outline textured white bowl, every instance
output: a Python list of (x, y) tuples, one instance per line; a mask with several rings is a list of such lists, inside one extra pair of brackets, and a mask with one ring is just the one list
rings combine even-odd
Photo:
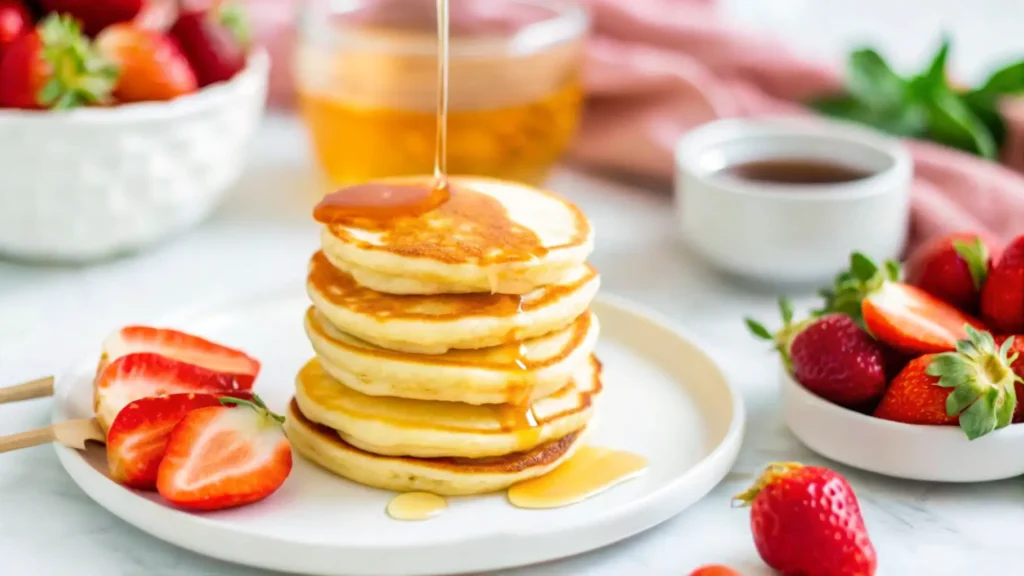
[(1024, 474), (1024, 424), (1015, 424), (971, 441), (958, 426), (911, 425), (872, 417), (833, 404), (808, 391), (791, 377), (783, 367), (780, 371), (780, 386), (784, 419), (791, 432), (811, 450), (829, 459), (857, 468), (889, 476), (914, 480), (945, 482), (980, 482), (1011, 478)]
[(109, 108), (86, 108), (65, 112), (0, 110), (0, 254), (21, 259), (70, 262), (87, 262), (135, 250), (200, 222), (213, 210), (240, 175), (245, 163), (247, 146), (259, 123), (265, 104), (269, 58), (263, 51), (252, 54), (247, 68), (230, 81), (208, 87), (195, 94), (167, 102), (132, 104)]

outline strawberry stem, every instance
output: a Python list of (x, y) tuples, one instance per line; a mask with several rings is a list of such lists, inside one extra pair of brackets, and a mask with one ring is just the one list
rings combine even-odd
[(989, 253), (987, 247), (980, 237), (975, 237), (974, 241), (970, 243), (957, 240), (952, 243), (955, 251), (964, 261), (967, 265), (976, 290), (981, 290), (988, 274)]
[(965, 329), (968, 337), (957, 342), (956, 351), (936, 355), (926, 370), (926, 374), (939, 378), (935, 385), (953, 389), (946, 400), (946, 411), (949, 416), (959, 416), (959, 424), (969, 439), (973, 440), (1010, 424), (1017, 404), (1015, 385), (1020, 379), (1010, 368), (1017, 355), (1008, 356), (1013, 344), (1013, 338), (1008, 338), (998, 350), (992, 335), (967, 325)]
[(101, 55), (83, 35), (79, 23), (69, 16), (58, 14), (51, 14), (39, 24), (37, 28), (42, 47), (42, 57), (50, 69), (50, 77), (37, 96), (40, 104), (55, 109), (69, 109), (84, 105), (106, 101), (110, 97), (120, 73), (116, 65)]
[(219, 22), (222, 25), (229, 31), (239, 45), (245, 48), (249, 47), (251, 43), (251, 35), (247, 15), (244, 9), (235, 2), (228, 1), (220, 4), (216, 9), (216, 15)]
[(816, 316), (831, 313), (842, 313), (852, 318), (863, 327), (863, 318), (861, 310), (862, 301), (873, 293), (881, 289), (886, 282), (899, 282), (900, 271), (899, 264), (894, 261), (886, 261), (881, 268), (865, 255), (855, 251), (851, 255), (849, 269), (838, 274), (833, 282), (833, 286), (818, 292), (825, 300), (823, 308), (815, 311)]
[(233, 397), (221, 397), (220, 402), (225, 405), (244, 406), (249, 407), (261, 416), (271, 419), (279, 424), (283, 424), (285, 420), (284, 416), (276, 414), (270, 410), (258, 395), (252, 394), (252, 401)]
[(783, 322), (783, 327), (773, 333), (762, 324), (754, 319), (746, 318), (744, 320), (750, 332), (757, 338), (775, 343), (774, 348), (780, 355), (787, 370), (792, 372), (789, 350), (793, 339), (810, 323), (811, 319), (793, 323), (794, 313), (791, 301), (781, 296), (778, 301), (778, 306)]
[(734, 497), (731, 502), (731, 506), (735, 508), (750, 506), (760, 491), (778, 480), (803, 467), (802, 464), (795, 462), (778, 462), (769, 464), (750, 488)]

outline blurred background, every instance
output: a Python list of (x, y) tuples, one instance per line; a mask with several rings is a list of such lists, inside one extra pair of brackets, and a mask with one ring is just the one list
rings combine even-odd
[[(36, 320), (44, 309), (81, 310), (83, 301), (98, 302), (94, 320), (81, 321), (99, 335), (123, 318), (301, 275), (302, 254), (313, 246), (316, 231), (308, 211), (324, 192), (368, 178), (429, 171), (433, 161), (436, 99), (436, 8), (433, 0), (103, 0), (1, 0), (0, 15), (0, 305), (5, 325), (44, 330)], [(599, 221), (604, 255), (640, 248), (629, 231), (640, 226), (674, 238), (678, 224), (667, 214), (676, 170), (672, 155), (677, 142), (695, 127), (720, 118), (769, 114), (830, 115), (905, 139), (915, 163), (908, 243), (912, 247), (931, 236), (967, 226), (1006, 239), (1024, 213), (1024, 147), (1014, 95), (1024, 89), (1024, 39), (1015, 28), (1024, 16), (1024, 4), (1011, 0), (634, 0), (452, 0), (450, 163), (452, 173), (474, 173), (548, 186), (578, 202)], [(932, 108), (949, 93), (956, 107), (952, 129), (938, 130)], [(687, 259), (658, 236), (656, 258), (691, 273)], [(124, 286), (152, 298), (136, 303), (118, 298)], [(23, 348), (0, 338), (0, 361)], [(921, 81), (940, 56), (945, 59), (937, 79)], [(643, 291), (612, 279), (619, 292)]]

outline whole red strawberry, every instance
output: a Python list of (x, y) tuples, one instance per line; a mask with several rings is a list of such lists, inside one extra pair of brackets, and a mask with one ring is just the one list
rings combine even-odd
[(810, 391), (838, 405), (857, 408), (880, 398), (886, 386), (885, 359), (882, 347), (848, 316), (840, 314), (829, 314), (814, 321), (793, 338), (790, 348), (790, 356), (794, 378)]
[(756, 336), (775, 342), (787, 368), (796, 380), (810, 391), (833, 403), (846, 407), (859, 408), (878, 399), (886, 387), (886, 359), (882, 345), (876, 341), (848, 316), (840, 314), (830, 314), (793, 326), (792, 311), (786, 300), (779, 302), (785, 325), (778, 335), (773, 335), (759, 323), (748, 319), (747, 325)]
[[(1009, 338), (1013, 338), (1008, 355), (1008, 360), (1011, 364), (1011, 368), (1017, 377), (1024, 380), (1024, 336), (1017, 335), (1012, 337), (1004, 336), (999, 336), (995, 337), (995, 342), (997, 346), (1001, 348)], [(1018, 380), (1015, 384), (1015, 392), (1018, 400), (1013, 417), (1013, 423), (1019, 423), (1024, 422), (1024, 381)]]
[(50, 12), (68, 14), (80, 22), (87, 35), (94, 36), (109, 25), (132, 20), (141, 12), (145, 2), (144, 0), (40, 0), (40, 3), (46, 11)]
[(191, 64), (201, 87), (231, 79), (246, 66), (249, 44), (249, 34), (243, 13), (240, 8), (227, 2), (222, 2), (207, 10), (184, 10), (169, 32), (176, 39)]
[(751, 506), (751, 528), (756, 548), (766, 564), (785, 575), (816, 576), (873, 576), (877, 567), (876, 553), (868, 535), (854, 491), (843, 476), (827, 468), (790, 463), (775, 463), (769, 465), (756, 482), (748, 491), (736, 497), (733, 504)]
[(31, 33), (33, 28), (33, 18), (25, 4), (19, 0), (0, 0), (0, 58), (6, 47), (20, 37)]
[(1017, 408), (1017, 384), (1020, 380), (1011, 369), (1011, 363), (1018, 358), (1011, 353), (1012, 342), (1004, 341), (998, 348), (991, 334), (968, 328), (968, 338), (957, 343), (957, 351), (923, 356), (914, 360), (890, 383), (874, 413), (876, 417), (909, 424), (930, 425), (959, 425), (969, 439), (974, 439), (1010, 424)]
[(980, 235), (972, 233), (958, 233), (933, 239), (915, 250), (907, 261), (905, 268), (905, 281), (966, 312), (977, 313), (979, 307), (981, 290), (987, 277), (991, 261), (998, 254), (993, 254), (992, 242), (986, 242)]
[(65, 16), (51, 15), (37, 25), (31, 33), (20, 37), (6, 47), (0, 66), (0, 107), (31, 109), (65, 109), (85, 105), (105, 102), (110, 95), (119, 74), (116, 66), (97, 52), (88, 40), (83, 37), (76, 22)]
[(982, 315), (989, 327), (998, 333), (1009, 334), (1017, 334), (1024, 333), (1024, 235), (1013, 240), (1005, 249), (990, 271), (989, 276), (982, 291), (981, 300)]

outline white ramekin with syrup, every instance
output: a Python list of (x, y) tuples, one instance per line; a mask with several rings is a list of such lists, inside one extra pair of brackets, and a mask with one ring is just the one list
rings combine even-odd
[(908, 227), (912, 164), (908, 153), (900, 142), (868, 128), (816, 118), (770, 118), (716, 120), (688, 132), (677, 145), (676, 203), (684, 239), (696, 253), (724, 272), (768, 282), (805, 283), (826, 281), (848, 265), (850, 252), (859, 251), (877, 260), (898, 257), (904, 245)]

